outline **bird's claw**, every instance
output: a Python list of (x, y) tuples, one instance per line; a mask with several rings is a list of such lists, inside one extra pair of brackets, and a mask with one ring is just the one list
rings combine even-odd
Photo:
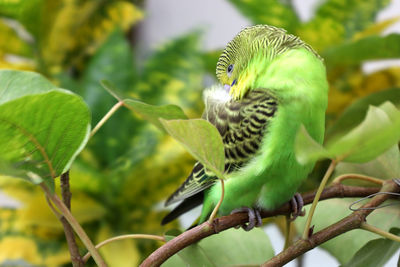
[(290, 220), (293, 221), (299, 216), (303, 216), (305, 215), (305, 211), (303, 210), (304, 204), (304, 202), (302, 196), (298, 193), (296, 193), (292, 198), (290, 201), (291, 207), (292, 209), (291, 216)]
[(262, 224), (262, 219), (260, 213), (260, 211), (256, 208), (253, 209), (248, 207), (241, 207), (243, 208), (234, 209), (230, 214), (247, 212), (248, 216), (248, 223), (245, 223), (239, 226), (234, 227), (237, 228), (242, 227), (245, 231), (249, 231), (253, 229), (255, 227), (260, 227)]

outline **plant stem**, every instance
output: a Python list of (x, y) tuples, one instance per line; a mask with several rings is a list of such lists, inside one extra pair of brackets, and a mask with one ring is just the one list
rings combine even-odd
[[(81, 256), (76, 242), (75, 237), (73, 230), (71, 226), (66, 219), (62, 216), (60, 220), (63, 225), (64, 231), (66, 238), (70, 254), (71, 260), (73, 267), (83, 267), (84, 263)], [(62, 199), (66, 207), (71, 211), (71, 197), (72, 195), (70, 191), (69, 178), (69, 170), (61, 175), (60, 180)]]
[[(293, 244), (287, 249), (280, 253), (261, 265), (263, 267), (282, 266), (301, 255), (319, 245), (337, 236), (354, 229), (359, 229), (369, 214), (375, 210), (372, 208), (376, 208), (392, 196), (389, 194), (380, 194), (374, 196), (369, 202), (362, 206), (362, 209), (356, 211), (341, 220), (314, 234), (308, 239), (300, 239)], [(385, 182), (380, 191), (381, 192), (389, 192), (396, 193), (400, 192), (400, 187), (391, 180)]]
[(382, 236), (382, 237), (398, 242), (400, 242), (400, 237), (391, 233), (384, 231), (383, 230), (371, 225), (367, 224), (366, 222), (362, 222), (360, 227), (361, 229), (369, 231)]
[(211, 224), (216, 216), (219, 209), (222, 203), (224, 196), (224, 179), (220, 178), (219, 177), (221, 184), (221, 195), (220, 199), (215, 207), (212, 212), (207, 222)]
[(101, 267), (106, 267), (106, 264), (87, 235), (86, 233), (73, 216), (69, 210), (59, 198), (56, 194), (52, 193), (43, 182), (39, 184), (49, 198), (59, 210), (66, 220), (67, 220), (88, 250), (89, 250), (93, 257), (97, 265)]
[(377, 184), (381, 186), (383, 186), (382, 185), (384, 181), (380, 179), (373, 177), (364, 175), (356, 174), (345, 174), (335, 178), (332, 183), (340, 183), (344, 180), (352, 179), (356, 179), (366, 181)]
[(309, 212), (305, 226), (302, 237), (304, 239), (308, 239), (309, 237), (309, 231), (311, 224), (313, 215), (315, 211), (316, 207), (317, 204), (320, 198), (322, 192), (327, 182), (331, 176), (337, 164), (336, 160), (332, 160), (323, 178), (317, 191), (311, 207)]
[(286, 220), (286, 225), (285, 238), (284, 249), (287, 249), (289, 247), (290, 243), (290, 234), (291, 224), (290, 215), (288, 216), (284, 216), (286, 217), (285, 222)]
[[(164, 242), (166, 242), (165, 238), (161, 236), (144, 234), (126, 234), (128, 235), (124, 235), (113, 237), (109, 239), (103, 241), (95, 246), (96, 249), (98, 249), (107, 244), (116, 241), (126, 239), (147, 239), (159, 241)], [(83, 258), (83, 262), (86, 263), (89, 258), (90, 258), (91, 254), (89, 251)]]
[(99, 130), (108, 119), (125, 103), (122, 101), (120, 101), (116, 103), (107, 113), (97, 124), (93, 129), (90, 135), (90, 137), (93, 137), (95, 133)]

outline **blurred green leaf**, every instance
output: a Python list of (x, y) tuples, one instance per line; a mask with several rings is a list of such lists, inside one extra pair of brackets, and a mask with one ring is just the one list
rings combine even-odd
[[(386, 104), (392, 105), (387, 102), (377, 107), (370, 106), (364, 121), (350, 132), (335, 142), (327, 145), (329, 151), (332, 156), (341, 158), (345, 161), (350, 162), (355, 162), (359, 163), (366, 162), (371, 160), (385, 151), (400, 140), (400, 111), (393, 107), (395, 111), (393, 114), (385, 112), (385, 111), (382, 107)], [(397, 117), (395, 121), (389, 119), (393, 116)]]
[(345, 135), (336, 140), (332, 140), (326, 145), (324, 149), (313, 141), (303, 127), (299, 131), (296, 140), (296, 152), (298, 160), (302, 163), (310, 162), (322, 158), (338, 159), (342, 161), (357, 163), (361, 163), (369, 161), (381, 154), (395, 144), (400, 140), (400, 111), (395, 108), (390, 102), (386, 102), (378, 107), (370, 106), (365, 119), (360, 124)]
[(160, 129), (160, 130), (165, 131), (162, 125), (159, 120), (161, 118), (165, 120), (187, 119), (187, 117), (184, 113), (181, 108), (175, 105), (171, 105), (157, 106), (150, 105), (137, 100), (129, 99), (125, 99), (124, 102), (133, 110), (141, 115)]
[[(398, 251), (400, 247), (400, 243), (395, 241), (383, 238), (379, 238), (370, 241), (359, 250), (356, 253), (350, 261), (340, 267), (369, 267), (384, 266), (387, 261)], [(399, 235), (400, 233), (400, 228), (392, 228), (390, 231), (392, 234)]]
[(203, 87), (204, 65), (202, 55), (199, 46), (200, 35), (198, 31), (180, 37), (167, 43), (157, 50), (146, 62), (140, 82), (135, 88), (134, 97), (152, 105), (167, 104), (174, 104), (178, 105), (190, 116), (198, 116), (202, 107), (201, 95)]
[[(364, 230), (356, 229), (338, 236), (324, 243), (320, 247), (326, 250), (342, 264), (348, 262), (354, 255), (361, 248), (368, 242), (375, 239), (380, 236)], [(329, 199), (318, 203), (313, 219), (313, 224), (315, 224), (314, 232), (317, 232), (333, 224), (352, 213), (349, 209), (349, 206), (358, 199)], [(400, 209), (396, 206), (392, 206), (378, 209), (368, 216), (368, 223), (386, 231), (388, 231), (393, 227), (398, 227), (398, 223), (400, 219)], [(297, 229), (303, 229), (305, 225), (306, 217), (298, 217), (295, 222)], [(305, 206), (306, 215), (309, 211), (310, 206)]]
[(173, 256), (161, 266), (165, 266), (163, 267), (177, 266), (173, 264), (184, 262), (187, 266), (246, 266), (259, 265), (266, 261), (274, 256), (274, 251), (268, 237), (262, 229), (255, 228), (251, 231), (247, 232), (241, 229), (230, 229), (222, 232), (217, 235), (213, 235), (202, 240), (198, 244), (192, 245), (179, 252), (178, 254)]
[(21, 5), (26, 1), (20, 0), (16, 0), (12, 1), (8, 0), (0, 0), (0, 15), (12, 18), (16, 18), (19, 14), (19, 12), (21, 8)]
[(337, 166), (335, 170), (335, 176), (338, 176), (342, 174), (355, 173), (359, 173), (375, 177), (382, 179), (392, 179), (400, 176), (400, 153), (399, 148), (397, 144), (396, 144), (388, 150), (371, 161), (364, 163), (354, 163), (340, 162)]
[(161, 119), (160, 121), (168, 133), (188, 150), (192, 155), (195, 158), (212, 171), (221, 179), (221, 175), (224, 171), (224, 149), (222, 139), (217, 129), (212, 124), (207, 121), (202, 119), (182, 120), (165, 120)]
[(327, 128), (327, 139), (330, 139), (341, 134), (348, 132), (358, 124), (362, 122), (368, 109), (370, 105), (377, 106), (388, 100), (392, 102), (396, 106), (400, 107), (400, 88), (395, 88), (377, 92), (356, 100), (354, 103), (344, 110), (344, 111), (331, 127)]
[(265, 0), (267, 1), (259, 0), (230, 0), (230, 2), (236, 6), (239, 10), (241, 12), (253, 22), (253, 24), (266, 24), (275, 26), (283, 28), (287, 30), (292, 33), (299, 24), (299, 19), (296, 14), (294, 9), (291, 4), (287, 3), (283, 3), (283, 1), (275, 0)]
[(386, 36), (371, 36), (352, 42), (348, 42), (329, 48), (322, 53), (322, 56), (326, 61), (329, 66), (340, 65), (356, 65), (360, 64), (364, 61), (369, 60), (400, 58), (400, 34), (391, 34)]
[(214, 77), (216, 72), (216, 65), (220, 56), (222, 52), (221, 50), (213, 50), (215, 51), (210, 51), (203, 54), (204, 65), (206, 70)]
[(338, 44), (345, 40), (351, 40), (354, 35), (362, 31), (374, 23), (378, 12), (390, 2), (389, 0), (374, 0), (370, 1), (356, 0), (329, 0), (323, 2), (317, 10), (312, 20), (302, 25), (297, 33), (300, 37), (319, 51), (323, 51), (327, 47)]
[(14, 168), (17, 168), (25, 171), (25, 176), (21, 178), (28, 178), (35, 183), (39, 183), (44, 180), (53, 182), (53, 178), (57, 177), (68, 169), (79, 152), (82, 150), (88, 139), (90, 131), (90, 115), (89, 110), (81, 98), (64, 90), (53, 90), (46, 93), (28, 95), (0, 105), (0, 160), (6, 162)]
[(25, 71), (5, 70), (0, 70), (0, 104), (28, 95), (29, 95), (47, 92), (51, 90), (57, 88), (51, 82), (38, 73)]
[[(104, 79), (110, 80), (114, 84), (124, 93), (127, 94), (135, 82), (136, 73), (133, 63), (133, 56), (130, 48), (121, 31), (115, 31), (99, 49), (89, 62), (88, 66), (83, 75), (80, 89), (77, 89), (78, 93), (82, 95), (92, 112), (93, 124), (99, 122), (104, 115), (116, 104), (116, 100), (105, 91), (101, 86), (99, 82)], [(88, 147), (96, 154), (100, 166), (107, 168), (119, 157), (125, 153), (127, 149), (127, 145), (143, 124), (140, 120), (134, 118), (130, 113), (120, 109), (105, 123), (91, 140)]]

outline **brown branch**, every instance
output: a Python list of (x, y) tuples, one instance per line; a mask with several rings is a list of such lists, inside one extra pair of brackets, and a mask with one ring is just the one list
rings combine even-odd
[[(83, 267), (84, 263), (80, 254), (75, 238), (74, 232), (71, 226), (68, 222), (65, 217), (61, 217), (60, 220), (63, 226), (68, 246), (70, 254), (72, 265), (75, 267)], [(68, 171), (61, 175), (60, 180), (61, 187), (62, 199), (66, 207), (71, 211), (71, 197), (72, 195), (70, 191), (69, 180), (69, 171)]]
[[(147, 258), (142, 262), (141, 267), (155, 266), (159, 266), (170, 257), (186, 247), (206, 237), (242, 224), (248, 222), (248, 217), (247, 213), (237, 213), (221, 217), (215, 219), (212, 224), (206, 222), (191, 229), (174, 238), (156, 250)], [(325, 189), (322, 193), (320, 199), (321, 200), (332, 198), (357, 197), (364, 197), (379, 191), (379, 188), (348, 186), (337, 184)], [(291, 210), (290, 204), (288, 203), (273, 211), (262, 211), (261, 215), (263, 218), (290, 214)], [(316, 192), (310, 192), (302, 195), (305, 204), (310, 204), (313, 200)]]
[[(362, 206), (362, 208), (354, 212), (350, 215), (344, 218), (338, 222), (312, 235), (308, 240), (301, 239), (297, 241), (291, 246), (262, 265), (263, 267), (282, 266), (299, 256), (319, 245), (339, 235), (352, 230), (360, 228), (362, 224), (366, 219), (366, 217), (375, 209), (367, 209), (377, 207), (392, 196), (388, 194), (380, 194), (375, 196), (366, 204)], [(382, 187), (381, 192), (392, 192), (396, 193), (400, 192), (400, 187), (393, 181), (386, 181)]]

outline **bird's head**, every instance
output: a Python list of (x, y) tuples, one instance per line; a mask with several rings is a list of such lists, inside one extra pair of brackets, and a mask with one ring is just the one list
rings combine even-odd
[[(227, 45), (220, 57), (217, 63), (216, 72), (217, 77), (221, 83), (230, 94), (234, 100), (238, 100), (242, 99), (246, 93), (250, 90), (258, 75), (267, 67), (269, 63), (273, 61), (275, 57), (289, 50), (297, 48), (303, 47), (315, 54), (319, 58), (318, 54), (308, 45), (297, 37), (287, 33), (282, 29), (267, 25), (256, 25), (244, 29), (231, 41)], [(252, 64), (252, 68), (248, 67)]]

